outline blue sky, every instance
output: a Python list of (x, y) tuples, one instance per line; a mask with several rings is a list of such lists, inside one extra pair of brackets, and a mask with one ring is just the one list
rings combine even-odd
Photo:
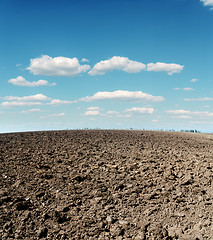
[(1, 0), (0, 6), (0, 132), (60, 129), (90, 128), (147, 129), (197, 129), (204, 132), (213, 132), (213, 10), (213, 0), (133, 0), (83, 1), (71, 0), (51, 1)]

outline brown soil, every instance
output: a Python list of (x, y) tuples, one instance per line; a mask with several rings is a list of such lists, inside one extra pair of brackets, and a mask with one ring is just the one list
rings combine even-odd
[(75, 131), (58, 131), (0, 134), (0, 181), (1, 185), (0, 196), (0, 239), (7, 239), (119, 239), (186, 239), (191, 240), (213, 239), (212, 224), (212, 190), (213, 135), (182, 133), (145, 131), (89, 130)]

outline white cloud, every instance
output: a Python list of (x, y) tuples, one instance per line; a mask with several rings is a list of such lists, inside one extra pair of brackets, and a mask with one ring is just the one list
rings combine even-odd
[(26, 102), (16, 101), (12, 101), (10, 102), (3, 102), (2, 101), (1, 106), (6, 107), (18, 107), (27, 106), (31, 106), (42, 105), (42, 103), (40, 102)]
[(212, 122), (206, 121), (190, 121), (190, 123), (195, 124), (206, 124), (213, 125), (213, 120)]
[(87, 111), (83, 114), (86, 116), (96, 116), (100, 115), (100, 112), (98, 111)]
[(56, 57), (54, 58), (50, 57), (47, 55), (43, 55), (42, 57), (33, 59), (30, 60), (31, 64), (29, 65), (31, 66), (26, 69), (28, 70), (35, 75), (59, 76), (74, 76), (80, 74), (81, 72), (85, 72), (89, 70), (91, 66), (87, 65), (80, 65), (80, 64), (77, 58)]
[(195, 89), (191, 88), (183, 88), (184, 91), (193, 91)]
[(45, 80), (41, 80), (30, 82), (26, 80), (26, 79), (21, 76), (18, 76), (18, 77), (14, 79), (10, 79), (8, 82), (14, 85), (18, 86), (22, 86), (33, 87), (44, 86), (51, 85), (51, 86), (55, 85), (55, 83), (51, 84), (49, 84), (49, 82)]
[(125, 112), (133, 113), (146, 114), (152, 114), (154, 112), (154, 108), (149, 108), (141, 107), (143, 108), (134, 107), (133, 108), (127, 109), (126, 108)]
[(175, 116), (175, 118), (186, 119), (191, 119), (193, 117), (186, 115), (177, 115), (179, 116)]
[(57, 105), (66, 104), (70, 104), (74, 102), (70, 101), (65, 101), (57, 99), (53, 99), (50, 103), (47, 104), (52, 105)]
[(46, 96), (42, 94), (37, 94), (35, 95), (25, 96), (23, 97), (9, 96), (4, 97), (5, 100), (14, 101), (23, 101), (21, 102), (26, 101), (46, 101), (51, 99)]
[(183, 88), (173, 88), (173, 90), (178, 90), (189, 91), (193, 91), (195, 89), (191, 88), (186, 87), (186, 88), (181, 89)]
[(197, 98), (189, 99), (184, 99), (184, 101), (213, 101), (213, 98), (205, 97), (201, 98)]
[(190, 82), (194, 82), (192, 83), (197, 82), (200, 80), (195, 78), (193, 79), (191, 79)]
[(168, 110), (165, 112), (172, 114), (189, 114), (192, 112), (185, 110)]
[(201, 2), (203, 2), (205, 6), (213, 6), (213, 0), (201, 0)]
[(180, 110), (167, 110), (166, 112), (170, 114), (179, 115), (179, 117), (182, 116), (191, 116), (206, 117), (213, 117), (213, 113), (212, 112), (204, 111), (196, 111)]
[(130, 60), (130, 59), (126, 57), (114, 56), (113, 57), (107, 60), (101, 61), (96, 64), (95, 65), (89, 72), (90, 75), (102, 75), (106, 73), (107, 72), (114, 70), (121, 70), (130, 73), (136, 73), (141, 71), (145, 69), (146, 67), (146, 65), (140, 62)]
[(81, 62), (89, 62), (89, 60), (85, 58), (82, 58)]
[(121, 118), (131, 118), (133, 116), (130, 114), (126, 114), (128, 115), (119, 115), (116, 117)]
[(120, 112), (110, 110), (105, 113), (108, 115), (118, 115), (119, 113)]
[(130, 101), (143, 101), (148, 102), (146, 101), (153, 102), (159, 102), (164, 101), (164, 98), (161, 96), (153, 96), (149, 94), (141, 92), (142, 91), (132, 91), (116, 90), (118, 91), (110, 92), (98, 92), (96, 93), (92, 96), (88, 96), (84, 98), (81, 98), (80, 101), (85, 101), (87, 102), (99, 100), (113, 100)]
[(152, 120), (152, 122), (159, 122), (159, 120)]
[(98, 107), (90, 107), (88, 108), (87, 109), (87, 110), (91, 110), (92, 111), (101, 109)]
[(33, 106), (40, 105), (44, 104), (39, 101), (46, 101), (51, 99), (42, 94), (37, 94), (35, 95), (26, 96), (22, 97), (10, 96), (3, 97), (4, 100), (8, 100), (5, 102), (3, 102), (2, 101), (1, 106), (6, 107), (10, 107), (27, 106)]
[(25, 113), (36, 112), (41, 112), (41, 109), (31, 109), (27, 110), (21, 111), (21, 113)]
[(51, 116), (55, 117), (59, 117), (67, 115), (64, 113), (59, 113), (57, 114), (52, 114)]
[(182, 70), (184, 66), (177, 64), (172, 63), (168, 64), (166, 63), (158, 62), (156, 63), (151, 63), (147, 64), (147, 71), (153, 71), (157, 72), (161, 71), (165, 71), (169, 74), (167, 75), (171, 75), (175, 73), (180, 73)]
[(66, 115), (65, 113), (56, 113), (58, 114), (53, 114), (45, 116), (42, 116), (39, 118), (44, 119), (54, 117), (62, 117)]

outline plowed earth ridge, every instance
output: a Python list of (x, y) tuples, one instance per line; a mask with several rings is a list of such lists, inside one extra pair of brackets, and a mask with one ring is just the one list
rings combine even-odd
[(212, 222), (212, 191), (213, 135), (167, 132), (111, 130), (72, 130), (70, 131), (55, 131), (0, 134), (0, 181), (1, 185), (0, 196), (0, 239), (119, 239), (190, 239), (194, 240), (213, 239)]

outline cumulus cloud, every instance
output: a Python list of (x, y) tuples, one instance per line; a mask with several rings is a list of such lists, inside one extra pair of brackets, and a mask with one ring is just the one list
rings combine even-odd
[(202, 1), (204, 5), (207, 6), (213, 6), (213, 0), (201, 0), (201, 3)]
[(30, 82), (26, 80), (26, 79), (21, 76), (18, 76), (18, 77), (14, 79), (10, 79), (8, 82), (14, 85), (18, 86), (22, 86), (33, 87), (44, 86), (51, 85), (51, 86), (55, 85), (55, 83), (51, 84), (49, 84), (49, 82), (45, 80), (41, 80)]
[(23, 97), (9, 96), (4, 97), (4, 100), (15, 101), (23, 101), (21, 102), (26, 101), (46, 101), (51, 99), (46, 96), (42, 94), (37, 94), (35, 95), (25, 96)]
[(212, 112), (204, 111), (196, 111), (180, 110), (167, 110), (166, 112), (170, 114), (179, 115), (179, 117), (182, 116), (191, 116), (206, 117), (213, 117), (213, 113)]
[(184, 99), (184, 101), (213, 101), (213, 98), (207, 97), (204, 97), (200, 98), (196, 98), (188, 99)]
[(53, 99), (52, 101), (51, 99), (51, 102), (47, 104), (52, 105), (57, 105), (66, 104), (70, 104), (74, 102), (70, 101), (65, 101), (57, 99)]
[(12, 101), (10, 102), (2, 102), (1, 105), (3, 107), (16, 107), (31, 106), (42, 105), (42, 103), (40, 102), (28, 102), (16, 101)]
[(47, 101), (51, 99), (42, 94), (35, 94), (37, 95), (23, 96), (25, 97), (9, 96), (3, 97), (4, 100), (8, 100), (6, 102), (2, 102), (1, 105), (1, 106), (6, 107), (10, 107), (27, 106), (31, 106), (40, 105), (44, 104), (39, 101)]
[[(6, 106), (10, 107), (21, 106), (29, 106), (38, 105), (42, 105), (41, 101), (45, 101), (48, 103), (45, 104), (49, 105), (53, 105), (55, 106), (63, 104), (70, 104), (78, 101), (65, 101), (58, 99), (53, 99), (49, 98), (46, 96), (42, 94), (37, 94), (35, 95), (25, 96), (21, 97), (13, 96), (9, 96), (3, 97), (3, 99), (9, 101), (7, 102), (3, 102), (1, 105), (5, 107)], [(33, 108), (32, 110), (28, 110), (30, 111), (34, 111)], [(51, 101), (49, 102), (46, 101)], [(35, 110), (36, 112), (36, 109)]]
[(134, 101), (153, 102), (159, 102), (164, 101), (164, 98), (161, 96), (153, 96), (149, 94), (145, 93), (144, 93), (141, 91), (132, 91), (116, 90), (118, 91), (110, 92), (99, 92), (95, 93), (93, 96), (88, 96), (84, 98), (81, 98), (80, 101), (85, 101), (87, 102), (99, 100), (113, 100), (130, 101)]
[(99, 111), (91, 110), (92, 111), (87, 111), (83, 114), (86, 116), (96, 116), (100, 115), (100, 112)]
[(155, 72), (164, 71), (168, 73), (168, 75), (171, 75), (175, 73), (179, 73), (183, 70), (184, 66), (178, 64), (172, 63), (168, 64), (166, 63), (159, 62), (155, 63), (151, 63), (147, 64), (147, 71), (153, 71)]
[(57, 76), (75, 76), (90, 69), (90, 65), (80, 65), (80, 64), (77, 58), (75, 58), (57, 57), (53, 58), (47, 55), (44, 55), (39, 58), (31, 59), (30, 61), (30, 65), (31, 66), (26, 69), (28, 70), (35, 75)]
[(90, 75), (102, 75), (108, 72), (115, 70), (121, 70), (130, 73), (136, 73), (141, 71), (145, 69), (146, 67), (146, 65), (140, 62), (130, 60), (130, 59), (126, 57), (115, 56), (111, 58), (110, 59), (101, 61), (96, 64), (95, 65), (89, 72)]
[(41, 109), (31, 109), (27, 110), (21, 111), (21, 113), (26, 113), (37, 112), (41, 112)]
[(125, 112), (133, 113), (146, 114), (152, 114), (154, 112), (154, 108), (150, 108), (142, 107), (143, 108), (136, 107), (132, 107), (134, 108), (126, 109)]

